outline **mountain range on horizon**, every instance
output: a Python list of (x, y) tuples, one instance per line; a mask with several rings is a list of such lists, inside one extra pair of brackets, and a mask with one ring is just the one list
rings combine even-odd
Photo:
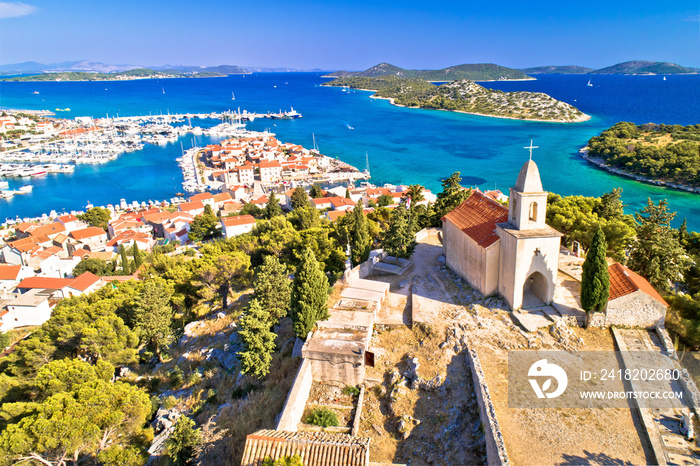
[[(542, 74), (695, 74), (700, 72), (700, 68), (686, 67), (673, 63), (635, 60), (620, 63), (599, 69), (595, 69), (577, 65), (553, 65), (516, 69), (493, 64), (465, 64), (452, 66), (437, 70), (409, 70), (384, 62), (362, 71), (337, 71), (327, 74), (326, 77), (339, 77), (348, 76), (371, 77), (392, 75), (421, 78), (431, 81), (446, 81), (460, 79), (482, 80), (527, 79), (529, 75)], [(304, 69), (281, 67), (270, 67), (227, 65), (209, 66), (175, 65), (170, 64), (151, 66), (120, 64), (109, 64), (84, 60), (68, 61), (45, 64), (34, 61), (11, 64), (0, 65), (0, 74), (25, 74), (73, 71), (82, 72), (114, 73), (143, 68), (155, 70), (174, 70), (186, 73), (199, 72), (216, 72), (226, 74), (243, 74), (253, 72), (296, 72), (300, 71), (321, 72), (322, 68)]]

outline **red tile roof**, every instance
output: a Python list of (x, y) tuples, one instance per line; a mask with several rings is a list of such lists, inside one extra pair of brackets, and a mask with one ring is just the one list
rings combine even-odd
[(72, 280), (69, 286), (80, 291), (84, 291), (86, 290), (100, 280), (101, 278), (89, 272), (86, 272)]
[(40, 277), (28, 277), (20, 282), (17, 287), (19, 289), (60, 289), (70, 285), (74, 279), (66, 278)]
[(21, 265), (14, 265), (0, 264), (0, 280), (15, 280), (19, 274), (21, 270)]
[(452, 211), (443, 217), (442, 221), (448, 221), (456, 226), (471, 238), (480, 246), (485, 248), (495, 243), (499, 238), (496, 232), (496, 224), (506, 222), (508, 215), (508, 209), (478, 191), (473, 191), (470, 197)]
[(66, 223), (76, 221), (78, 220), (77, 217), (71, 214), (66, 214), (68, 215), (65, 215), (57, 217), (57, 220), (61, 221), (62, 223)]
[(355, 466), (365, 466), (369, 464), (369, 450), (370, 438), (355, 437), (345, 434), (335, 434), (320, 432), (290, 432), (271, 430), (260, 430), (247, 436), (241, 466), (259, 466), (266, 457), (276, 460), (291, 455), (298, 455), (302, 457), (302, 461), (305, 466), (321, 466), (332, 465)]
[(204, 205), (201, 200), (196, 200), (194, 201), (186, 202), (179, 205), (179, 210), (183, 212), (187, 212), (202, 209), (204, 209)]
[(221, 219), (225, 227), (244, 225), (255, 224), (256, 221), (254, 217), (250, 215), (243, 215), (235, 217), (228, 217)]
[(625, 266), (616, 262), (608, 267), (610, 282), (610, 295), (609, 300), (611, 300), (630, 294), (638, 290), (640, 290), (668, 307), (668, 304), (652, 286), (648, 281)]
[(79, 240), (104, 235), (106, 236), (107, 234), (103, 229), (96, 227), (89, 227), (84, 229), (78, 230), (71, 232), (69, 236), (73, 237), (74, 239)]

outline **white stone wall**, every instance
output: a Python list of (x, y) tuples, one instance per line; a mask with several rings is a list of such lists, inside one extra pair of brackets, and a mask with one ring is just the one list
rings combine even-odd
[(275, 430), (293, 432), (297, 431), (298, 424), (301, 422), (303, 414), (310, 392), (313, 383), (313, 379), (311, 367), (311, 361), (307, 359), (303, 359), (298, 371), (291, 389), (288, 395)]
[(485, 296), (496, 293), (498, 289), (498, 273), (500, 249), (500, 244), (498, 240), (487, 248), (480, 247), (475, 241), (449, 221), (444, 221), (443, 226), (443, 247), (447, 266)]

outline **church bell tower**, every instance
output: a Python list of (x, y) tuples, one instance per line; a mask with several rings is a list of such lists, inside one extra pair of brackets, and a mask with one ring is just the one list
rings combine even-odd
[(499, 292), (513, 309), (550, 305), (553, 300), (557, 274), (561, 233), (550, 227), (545, 222), (548, 193), (543, 190), (538, 168), (532, 158), (532, 149), (537, 148), (531, 145), (525, 148), (530, 150), (530, 159), (521, 168), (515, 186), (510, 188), (508, 221), (497, 225), (497, 233), (501, 240), (499, 276)]

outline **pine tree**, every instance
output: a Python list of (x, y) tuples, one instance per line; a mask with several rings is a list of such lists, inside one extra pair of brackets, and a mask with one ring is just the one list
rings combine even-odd
[(176, 421), (173, 431), (166, 441), (165, 452), (174, 466), (184, 466), (194, 464), (195, 451), (201, 440), (201, 430), (194, 428), (195, 424), (193, 420), (186, 416), (182, 415)]
[(309, 194), (313, 199), (321, 198), (323, 197), (323, 193), (321, 188), (318, 184), (314, 184), (311, 188)]
[(307, 194), (305, 190), (301, 185), (294, 190), (292, 194), (291, 201), (292, 209), (295, 210), (299, 208), (302, 208), (310, 206), (310, 202), (308, 198)]
[(668, 202), (662, 199), (657, 206), (651, 199), (648, 199), (647, 206), (635, 215), (637, 223), (637, 234), (632, 246), (629, 262), (629, 267), (647, 279), (655, 287), (666, 291), (672, 283), (682, 280), (683, 274), (690, 266), (690, 259), (679, 241), (677, 232), (669, 225), (675, 216), (674, 212), (668, 212)]
[(388, 229), (385, 233), (382, 244), (384, 249), (388, 255), (393, 256), (397, 259), (410, 257), (416, 245), (415, 237), (410, 228), (407, 209), (405, 203), (401, 203), (398, 207), (393, 210)]
[(349, 188), (346, 188), (345, 197), (347, 199), (351, 199), (350, 191)]
[(690, 236), (689, 237), (687, 226), (687, 218), (684, 218), (684, 219), (681, 225), (678, 230), (678, 235), (679, 243), (685, 248), (687, 248)]
[(366, 216), (365, 217), (363, 202), (361, 201), (356, 204), (353, 210), (353, 227), (351, 247), (352, 254), (351, 258), (353, 266), (368, 260), (371, 246), (371, 238), (369, 232), (369, 228)]
[(137, 298), (134, 314), (135, 327), (140, 331), (142, 341), (155, 350), (161, 363), (163, 362), (162, 351), (168, 347), (173, 338), (172, 329), (172, 322), (173, 312), (170, 302), (173, 292), (171, 287), (164, 279), (156, 278), (145, 281), (142, 289)]
[(443, 216), (450, 212), (464, 201), (469, 195), (471, 191), (463, 189), (460, 183), (461, 181), (460, 172), (456, 172), (442, 182), (442, 190), (437, 196), (432, 223), (433, 226), (441, 226), (441, 220)]
[(125, 275), (129, 275), (131, 274), (130, 267), (127, 255), (126, 250), (123, 244), (122, 243), (119, 247), (119, 252), (121, 260), (122, 274)]
[(270, 329), (270, 313), (262, 307), (260, 303), (257, 299), (253, 299), (248, 308), (240, 319), (239, 335), (243, 345), (243, 350), (238, 353), (242, 365), (241, 372), (248, 375), (252, 375), (258, 378), (262, 378), (268, 374), (272, 360), (272, 354), (275, 348), (275, 340), (276, 336)]
[(138, 247), (138, 245), (136, 241), (134, 241), (131, 252), (133, 257), (134, 267), (134, 272), (139, 269), (143, 262), (143, 257), (141, 252)]
[(291, 302), (292, 318), (296, 335), (301, 338), (306, 338), (307, 334), (315, 325), (317, 321), (328, 318), (327, 298), (328, 294), (328, 281), (311, 249), (307, 245), (302, 252), (299, 265), (293, 281)]
[(269, 312), (271, 321), (269, 325), (274, 325), (281, 319), (287, 316), (290, 308), (291, 290), (291, 283), (288, 278), (285, 266), (281, 264), (277, 257), (272, 255), (268, 255), (263, 258), (263, 263), (255, 269), (255, 277), (253, 284), (255, 295), (261, 306)]
[(268, 202), (264, 209), (263, 217), (266, 219), (270, 219), (274, 217), (282, 214), (282, 210), (274, 192), (273, 191), (270, 195)]
[(581, 289), (581, 304), (583, 309), (587, 312), (601, 312), (605, 310), (609, 297), (609, 290), (610, 284), (606, 257), (607, 245), (604, 234), (600, 226), (594, 236), (583, 266)]

